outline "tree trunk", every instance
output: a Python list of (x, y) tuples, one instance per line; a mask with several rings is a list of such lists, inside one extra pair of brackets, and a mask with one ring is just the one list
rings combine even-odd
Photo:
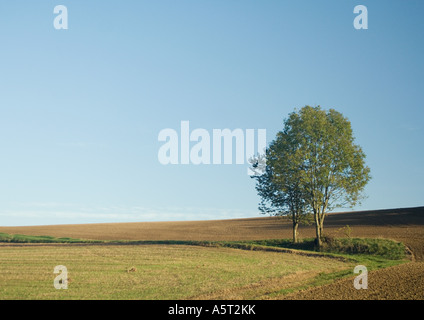
[(316, 240), (315, 240), (317, 248), (320, 249), (321, 249), (322, 245), (321, 233), (321, 229), (318, 223), (316, 225)]
[(321, 237), (322, 235), (322, 226), (321, 224), (319, 212), (315, 212), (314, 214), (316, 231), (316, 237), (315, 244), (318, 249), (321, 249), (322, 245)]
[(297, 243), (298, 242), (297, 233), (298, 226), (298, 222), (293, 222), (293, 243)]
[(324, 234), (323, 229), (324, 225), (325, 213), (324, 208), (322, 212), (321, 211), (319, 222), (320, 222), (319, 226), (320, 224), (320, 235), (322, 236)]

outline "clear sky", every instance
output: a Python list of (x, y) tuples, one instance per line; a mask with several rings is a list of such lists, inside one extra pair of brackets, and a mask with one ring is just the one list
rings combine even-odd
[[(372, 178), (365, 191), (369, 198), (356, 210), (423, 206), (424, 156), (424, 76), (424, 1), (420, 0), (333, 0), (329, 1), (243, 0), (116, 1), (50, 0), (40, 1), (0, 1), (0, 225), (27, 225), (108, 222), (223, 219), (259, 216), (255, 181), (246, 174), (247, 165), (162, 165), (158, 160), (158, 152), (163, 143), (157, 140), (161, 129), (171, 128), (179, 132), (181, 121), (190, 121), (190, 129), (202, 128), (212, 133), (212, 129), (266, 129), (268, 143), (274, 138), (289, 113), (306, 105), (337, 109), (351, 121), (356, 141), (365, 151)], [(354, 29), (354, 7), (363, 4), (368, 8), (368, 30)], [(52, 11), (59, 4), (68, 8), (68, 30), (55, 30), (53, 21), (57, 15)]]

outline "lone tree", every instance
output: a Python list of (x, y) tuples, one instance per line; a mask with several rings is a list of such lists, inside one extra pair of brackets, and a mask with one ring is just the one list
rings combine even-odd
[[(293, 239), (293, 243), (298, 243), (298, 227), (300, 223), (310, 223), (310, 215), (307, 210), (306, 198), (300, 185), (298, 177), (295, 172), (290, 171), (290, 168), (287, 168), (278, 174), (274, 173), (272, 166), (264, 165), (261, 174), (254, 175), (251, 177), (257, 180), (256, 189), (261, 199), (259, 206), (259, 210), (264, 214), (268, 214), (276, 216), (286, 216), (290, 218), (292, 222)], [(274, 153), (272, 152), (273, 144), (269, 148), (266, 153), (267, 162), (274, 157)], [(253, 158), (252, 163), (253, 167), (258, 164), (258, 158)], [(263, 164), (265, 159), (259, 159)]]
[(270, 144), (266, 151), (266, 170), (260, 175), (255, 177), (257, 181), (256, 188), (262, 199), (261, 206), (268, 205), (268, 212), (277, 212), (286, 207), (292, 214), (296, 213), (301, 217), (306, 216), (308, 212), (313, 214), (316, 232), (316, 245), (321, 248), (324, 222), (327, 212), (339, 207), (354, 206), (358, 204), (363, 197), (362, 191), (370, 179), (370, 170), (365, 164), (365, 155), (360, 147), (354, 143), (354, 139), (350, 122), (340, 113), (333, 109), (326, 111), (318, 107), (305, 106), (297, 112), (292, 112), (284, 124), (284, 128)]

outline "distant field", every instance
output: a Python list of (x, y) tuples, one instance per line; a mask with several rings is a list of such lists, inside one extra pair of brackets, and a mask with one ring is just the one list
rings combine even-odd
[[(263, 217), (256, 218), (201, 221), (147, 222), (64, 225), (17, 227), (0, 227), (0, 232), (16, 234), (63, 237), (100, 240), (202, 240), (217, 241), (224, 240), (231, 241), (291, 238), (292, 234), (291, 225), (289, 221), (273, 217)], [(413, 250), (417, 260), (424, 260), (424, 207), (338, 213), (331, 213), (326, 219), (324, 228), (325, 233), (340, 237), (344, 236), (343, 228), (348, 224), (351, 229), (351, 237), (387, 238), (403, 242)], [(315, 236), (314, 226), (299, 226), (300, 237), (307, 238)]]
[[(389, 245), (365, 255), (344, 255), (342, 260), (315, 254), (302, 255), (279, 251), (266, 251), (255, 246), (287, 246), (287, 242), (276, 239), (291, 239), (291, 226), (288, 221), (272, 217), (226, 220), (178, 222), (157, 222), (19, 227), (0, 227), (0, 273), (0, 299), (316, 299), (424, 299), (424, 207), (387, 210), (330, 214), (326, 219), (325, 234), (354, 241), (353, 237), (376, 239), (376, 243), (385, 243), (377, 239), (387, 238), (403, 242), (412, 254), (412, 262), (388, 256), (398, 245)], [(370, 290), (357, 290), (352, 287), (353, 266), (363, 264), (369, 268)], [(68, 290), (58, 290), (53, 287), (54, 274), (52, 269), (57, 265), (64, 265), (68, 267), (70, 281)], [(302, 239), (315, 236), (313, 227), (302, 226), (299, 231)], [(116, 243), (81, 243), (87, 239), (103, 242), (114, 241)], [(43, 243), (17, 243), (29, 241), (42, 242), (69, 242), (59, 244)], [(136, 244), (118, 244), (125, 240), (139, 242)], [(205, 246), (200, 242), (211, 242), (212, 246)], [(358, 246), (363, 248), (362, 239), (358, 239)], [(233, 247), (223, 245), (215, 246), (217, 241)], [(374, 242), (370, 239), (369, 246), (374, 248)], [(188, 245), (190, 241), (197, 246)], [(128, 272), (132, 267), (136, 271)]]

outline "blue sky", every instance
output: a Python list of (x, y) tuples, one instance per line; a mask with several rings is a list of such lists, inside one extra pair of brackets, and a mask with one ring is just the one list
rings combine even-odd
[[(419, 0), (365, 1), (270, 1), (219, 0), (215, 1), (77, 1), (20, 1), (0, 2), (0, 225), (22, 225), (107, 222), (222, 219), (260, 216), (254, 182), (246, 173), (246, 165), (161, 165), (158, 160), (158, 151), (163, 143), (158, 141), (158, 133), (167, 127), (179, 131), (181, 121), (189, 120), (191, 129), (266, 129), (268, 142), (274, 138), (289, 113), (305, 105), (321, 105), (323, 109), (334, 108), (351, 120), (357, 143), (363, 147), (373, 179), (366, 188), (367, 199), (357, 210), (418, 206), (423, 205), (423, 118), (424, 68), (423, 21), (424, 2)], [(362, 3), (368, 7), (368, 30), (355, 30), (353, 7)], [(68, 11), (69, 30), (56, 30), (53, 26), (55, 5), (65, 5)]]

